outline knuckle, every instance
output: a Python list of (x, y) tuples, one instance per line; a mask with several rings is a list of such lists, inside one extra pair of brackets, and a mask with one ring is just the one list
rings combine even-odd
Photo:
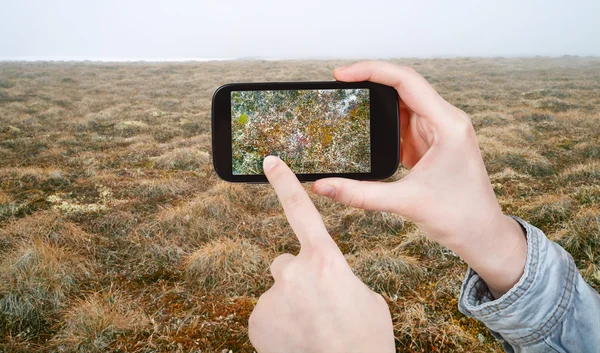
[(317, 270), (321, 275), (326, 275), (335, 272), (340, 269), (344, 262), (339, 256), (336, 256), (330, 252), (324, 251), (314, 251), (311, 255), (311, 259)]
[(409, 66), (405, 66), (399, 65), (401, 66), (398, 66), (399, 71), (404, 73), (405, 75), (410, 76), (420, 76), (420, 74), (413, 68)]
[(364, 208), (365, 204), (365, 197), (364, 192), (360, 191), (356, 191), (348, 195), (348, 204), (352, 207), (360, 208)]
[(452, 107), (454, 108), (452, 114), (453, 118), (452, 121), (453, 131), (461, 137), (465, 137), (473, 135), (474, 137), (474, 130), (473, 126), (472, 121), (469, 115), (457, 107)]
[(419, 74), (413, 67), (407, 66), (402, 66), (403, 70), (408, 74), (413, 75), (419, 75)]
[(294, 272), (292, 264), (290, 261), (293, 255), (289, 254), (282, 254), (274, 259), (270, 266), (270, 270), (273, 276), (277, 276), (277, 280), (281, 280), (288, 281), (294, 277), (293, 272)]

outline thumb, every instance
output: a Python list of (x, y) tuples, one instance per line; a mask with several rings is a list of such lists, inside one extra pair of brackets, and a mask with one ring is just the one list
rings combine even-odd
[(369, 210), (397, 213), (404, 216), (404, 211), (410, 202), (411, 196), (411, 188), (407, 186), (405, 180), (401, 180), (388, 183), (384, 182), (362, 181), (340, 178), (327, 178), (316, 181), (313, 185), (312, 189), (315, 194), (328, 197), (348, 206), (358, 208)]

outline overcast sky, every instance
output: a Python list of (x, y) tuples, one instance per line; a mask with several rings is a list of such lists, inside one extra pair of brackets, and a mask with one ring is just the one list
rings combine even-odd
[(0, 0), (0, 58), (48, 58), (52, 57), (89, 58), (146, 58), (150, 59), (183, 58), (374, 58), (452, 56), (521, 56), (600, 55), (600, 0), (435, 0), (389, 1), (373, 0), (293, 0), (262, 0), (187, 0), (105, 0), (99, 1), (77, 0)]

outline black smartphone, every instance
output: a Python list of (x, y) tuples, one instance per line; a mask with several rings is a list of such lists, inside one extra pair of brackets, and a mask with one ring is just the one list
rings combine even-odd
[(234, 182), (267, 182), (262, 167), (263, 158), (274, 154), (284, 160), (301, 181), (314, 181), (321, 178), (335, 176), (363, 180), (379, 180), (389, 177), (397, 170), (399, 161), (399, 125), (398, 94), (393, 88), (370, 82), (347, 82), (319, 82), (232, 83), (220, 87), (215, 91), (212, 101), (212, 141), (213, 163), (217, 174), (224, 180)]

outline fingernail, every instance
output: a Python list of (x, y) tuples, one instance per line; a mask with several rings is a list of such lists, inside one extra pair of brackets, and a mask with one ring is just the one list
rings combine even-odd
[(271, 169), (277, 164), (278, 160), (278, 158), (274, 156), (268, 156), (264, 159), (263, 164), (263, 169), (265, 172)]
[(317, 189), (318, 193), (322, 195), (330, 198), (334, 198), (336, 194), (336, 191), (334, 187), (330, 185), (324, 184), (325, 185), (320, 185)]

